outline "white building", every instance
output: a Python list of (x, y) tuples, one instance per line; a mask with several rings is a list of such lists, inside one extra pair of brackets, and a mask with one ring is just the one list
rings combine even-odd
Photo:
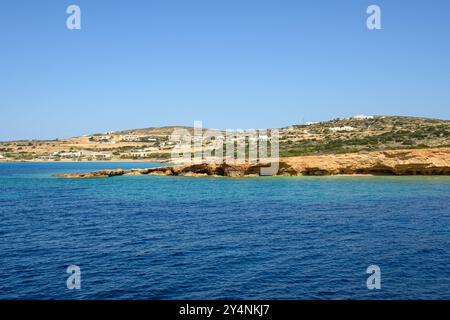
[(360, 115), (357, 115), (353, 116), (349, 119), (360, 120), (373, 119), (374, 117), (375, 116)]
[(349, 126), (343, 126), (341, 127), (333, 127), (329, 128), (330, 130), (334, 132), (348, 131), (352, 131), (356, 128)]
[(133, 157), (146, 157), (150, 155), (150, 153), (149, 152), (145, 152), (141, 151), (139, 152), (132, 152), (129, 154)]
[(141, 137), (142, 136), (134, 135), (121, 135), (120, 138), (121, 141), (134, 142), (140, 141)]

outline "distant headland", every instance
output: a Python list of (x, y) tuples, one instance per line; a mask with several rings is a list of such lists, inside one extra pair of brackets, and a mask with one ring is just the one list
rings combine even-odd
[[(399, 116), (368, 116), (360, 115), (347, 118), (339, 118), (322, 122), (311, 122), (293, 125), (279, 129), (279, 154), (282, 158), (305, 156), (337, 155), (335, 154), (411, 149), (445, 148), (450, 146), (450, 121), (434, 119)], [(175, 142), (170, 141), (170, 135), (176, 129), (184, 129), (189, 132), (193, 132), (193, 127), (181, 127), (170, 126), (165, 127), (138, 129), (99, 133), (58, 140), (28, 140), (0, 142), (0, 161), (135, 161), (168, 162)]]
[[(358, 175), (363, 174), (380, 175), (450, 175), (450, 121), (445, 120), (399, 116), (368, 116), (360, 115), (347, 118), (339, 118), (327, 121), (299, 124), (277, 129), (279, 133), (277, 139), (279, 151), (277, 170), (273, 175), (293, 176), (318, 175)], [(189, 134), (196, 130), (192, 127), (168, 127), (138, 129), (94, 134), (59, 140), (33, 140), (0, 142), (0, 161), (112, 161), (129, 161), (170, 162), (172, 151), (176, 143), (170, 138), (174, 130), (180, 129)], [(123, 170), (118, 169), (93, 172), (59, 175), (70, 178), (86, 178), (136, 174), (180, 176), (214, 176), (243, 177), (261, 175), (260, 169), (268, 165), (263, 160), (238, 162), (225, 159), (220, 162), (182, 163), (178, 165), (168, 165), (155, 168)], [(204, 140), (201, 147), (205, 150), (212, 147), (214, 140)], [(270, 145), (270, 137), (265, 137)]]

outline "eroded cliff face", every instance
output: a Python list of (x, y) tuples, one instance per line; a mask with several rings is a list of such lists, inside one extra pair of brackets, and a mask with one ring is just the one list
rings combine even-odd
[(450, 149), (417, 149), (415, 150), (396, 150), (377, 152), (357, 153), (353, 153), (333, 155), (309, 156), (301, 157), (287, 158), (283, 159), (298, 172), (304, 175), (312, 175), (363, 174), (408, 175), (450, 175)]
[[(279, 169), (276, 175), (287, 176), (309, 176), (355, 174), (388, 175), (450, 175), (450, 148), (435, 149), (395, 150), (378, 152), (356, 153), (280, 158)], [(228, 163), (218, 164), (211, 163), (188, 165), (167, 166), (152, 168), (124, 170), (120, 169), (68, 174), (59, 174), (54, 176), (69, 178), (96, 178), (126, 175), (153, 175), (176, 176), (198, 176), (248, 177), (261, 175), (261, 167), (268, 166), (267, 163), (254, 164), (248, 163)]]

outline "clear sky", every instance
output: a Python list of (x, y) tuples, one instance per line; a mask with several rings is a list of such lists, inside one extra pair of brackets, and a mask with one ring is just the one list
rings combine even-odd
[[(205, 127), (243, 129), (273, 127), (359, 114), (389, 114), (422, 116), (450, 119), (450, 1), (446, 0), (344, 0), (128, 0), (38, 0), (1, 0), (0, 8), (0, 140), (67, 137), (105, 131), (165, 125), (193, 125), (194, 120), (202, 120)], [(380, 5), (382, 12), (382, 30), (368, 30), (366, 26), (366, 8), (372, 4)], [(66, 29), (67, 6), (75, 3), (81, 7), (81, 30)]]

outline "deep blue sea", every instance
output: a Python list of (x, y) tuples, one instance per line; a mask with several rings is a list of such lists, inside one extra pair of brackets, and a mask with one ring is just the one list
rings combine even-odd
[[(149, 167), (149, 163), (0, 163), (0, 299), (349, 299), (450, 299), (450, 177), (274, 177), (237, 179), (140, 176), (126, 176), (103, 179), (72, 180), (52, 177), (52, 173), (59, 173), (114, 168)], [(368, 290), (366, 268), (374, 263), (381, 268), (381, 290)], [(73, 263), (81, 268), (81, 289), (68, 290), (66, 268)]]

